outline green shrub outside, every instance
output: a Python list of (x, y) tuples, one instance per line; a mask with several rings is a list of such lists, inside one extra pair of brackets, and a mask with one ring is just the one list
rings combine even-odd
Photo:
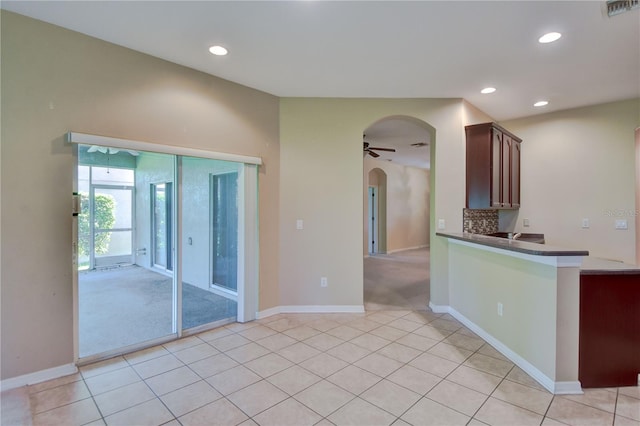
[[(111, 229), (115, 223), (115, 211), (116, 203), (113, 196), (105, 194), (96, 194), (94, 198), (94, 225), (96, 229)], [(89, 207), (89, 194), (81, 192), (81, 213), (78, 217), (79, 247), (79, 255), (86, 256), (90, 254), (90, 235), (91, 233)], [(108, 252), (111, 235), (111, 232), (98, 232), (95, 236), (95, 254), (104, 254)]]

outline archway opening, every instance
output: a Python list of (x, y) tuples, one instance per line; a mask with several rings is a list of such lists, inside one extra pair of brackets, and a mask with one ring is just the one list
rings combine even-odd
[(431, 188), (431, 151), (434, 140), (434, 129), (422, 120), (408, 116), (389, 116), (376, 121), (363, 130), (364, 147), (364, 186), (363, 190), (364, 212), (363, 223), (364, 239), (363, 243), (364, 267), (364, 302), (366, 310), (386, 310), (401, 309), (424, 310), (428, 309), (430, 287), (429, 282), (429, 260)]

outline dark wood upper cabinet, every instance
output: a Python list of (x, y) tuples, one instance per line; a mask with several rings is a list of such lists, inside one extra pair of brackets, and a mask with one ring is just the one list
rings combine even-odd
[(495, 208), (500, 209), (516, 209), (520, 207), (520, 181), (521, 139), (506, 130), (495, 123), (484, 123), (465, 127), (466, 135), (466, 204), (468, 208), (477, 209)]

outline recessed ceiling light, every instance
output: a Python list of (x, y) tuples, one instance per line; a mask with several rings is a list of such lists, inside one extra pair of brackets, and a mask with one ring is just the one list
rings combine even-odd
[(534, 103), (534, 107), (542, 107), (548, 105), (549, 102), (547, 101), (537, 101), (539, 102)]
[(496, 88), (492, 87), (487, 87), (481, 90), (482, 95), (483, 94), (490, 94), (495, 92), (496, 90)]
[(560, 33), (556, 32), (552, 32), (545, 34), (538, 39), (539, 43), (549, 43), (553, 42), (557, 40), (562, 36)]
[(227, 49), (221, 46), (217, 45), (213, 46), (212, 45), (209, 49), (210, 53), (211, 53), (218, 56), (222, 56), (227, 55), (228, 51)]

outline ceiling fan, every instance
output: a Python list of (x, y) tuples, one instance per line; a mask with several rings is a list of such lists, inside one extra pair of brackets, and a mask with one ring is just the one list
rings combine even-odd
[(122, 150), (118, 148), (107, 147), (95, 145), (93, 145), (86, 151), (89, 153), (99, 152), (105, 154), (116, 154), (120, 152), (121, 151), (127, 152), (131, 155), (134, 156), (138, 156), (139, 152), (132, 150), (125, 150), (127, 149)]
[[(369, 143), (365, 141), (363, 141), (363, 155), (365, 156), (368, 154), (374, 158), (377, 158), (381, 156), (378, 153), (374, 152), (375, 150), (380, 151), (392, 152), (396, 152), (396, 150), (392, 148), (387, 148), (371, 147)], [(366, 137), (364, 134), (362, 138)]]

